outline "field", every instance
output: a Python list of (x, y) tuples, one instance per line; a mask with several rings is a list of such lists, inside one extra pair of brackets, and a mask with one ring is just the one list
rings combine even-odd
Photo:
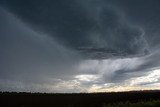
[(130, 101), (124, 102), (114, 103), (110, 104), (106, 104), (105, 106), (105, 104), (101, 107), (160, 107), (160, 100), (152, 100), (148, 101), (141, 101), (134, 103), (128, 102)]
[(79, 93), (75, 94), (75, 93), (69, 94), (65, 94), (53, 93), (55, 94), (47, 93), (28, 93), (20, 92), (22, 93), (12, 92), (0, 92), (0, 107), (45, 107), (160, 107), (160, 91), (132, 91), (128, 92), (124, 92), (104, 93)]

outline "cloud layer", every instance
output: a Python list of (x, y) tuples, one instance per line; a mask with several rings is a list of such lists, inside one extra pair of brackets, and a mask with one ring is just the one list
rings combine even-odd
[[(158, 43), (159, 39), (159, 22), (156, 17), (160, 17), (157, 13), (160, 9), (157, 5), (158, 1), (151, 2), (147, 1), (147, 4), (143, 4), (143, 0), (140, 2), (137, 0), (132, 3), (125, 0), (121, 2), (107, 0), (109, 1), (86, 0), (79, 1), (77, 0), (73, 1), (69, 0), (59, 1), (52, 1), (48, 0), (44, 1), (40, 0), (30, 1), (32, 0), (23, 1), (17, 0), (13, 1), (9, 0), (1, 0), (0, 11), (0, 82), (0, 90), (5, 91), (28, 91), (51, 92), (77, 92), (110, 91), (117, 91), (139, 89), (150, 89), (150, 85), (154, 89), (159, 89), (159, 84), (160, 80), (159, 76), (159, 67), (160, 63), (159, 58), (159, 52), (160, 44)], [(142, 11), (135, 10), (135, 8), (140, 8), (141, 5)], [(149, 13), (145, 13), (149, 7)], [(138, 4), (136, 7), (131, 4)], [(150, 23), (145, 24), (149, 19)], [(129, 13), (133, 11), (133, 15)], [(154, 21), (150, 21), (150, 17)]]

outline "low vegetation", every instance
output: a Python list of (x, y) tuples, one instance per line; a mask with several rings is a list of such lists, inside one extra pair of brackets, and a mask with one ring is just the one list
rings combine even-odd
[(135, 103), (127, 102), (122, 102), (110, 104), (105, 104), (101, 107), (160, 107), (160, 100), (152, 100), (148, 101), (140, 101)]
[(22, 93), (14, 92), (0, 92), (0, 107), (160, 107), (160, 91), (132, 91), (130, 92), (124, 92), (104, 93), (65, 93), (53, 93), (28, 93), (20, 92)]

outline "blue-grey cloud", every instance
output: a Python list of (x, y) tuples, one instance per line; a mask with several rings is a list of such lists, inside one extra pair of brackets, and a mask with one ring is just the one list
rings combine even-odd
[(73, 51), (66, 48), (59, 44), (52, 38), (48, 35), (42, 34), (44, 33), (36, 32), (34, 31), (27, 26), (27, 24), (23, 23), (17, 18), (12, 14), (2, 9), (0, 12), (1, 21), (6, 24), (4, 24), (1, 28), (0, 37), (1, 37), (0, 42), (0, 71), (1, 79), (8, 80), (14, 80), (23, 82), (31, 82), (32, 80), (32, 83), (37, 82), (42, 82), (46, 80), (43, 80), (43, 79), (56, 77), (54, 78), (60, 78), (62, 73), (64, 78), (65, 78), (64, 74), (65, 74), (67, 79), (67, 75), (71, 76), (74, 68), (74, 64), (78, 63), (75, 61), (80, 61), (79, 56), (74, 52)]
[(144, 55), (148, 50), (148, 48), (144, 37), (144, 31), (140, 28), (132, 25), (123, 17), (122, 12), (117, 10), (112, 7), (105, 5), (101, 2), (90, 1), (85, 2), (84, 4), (77, 1), (52, 1), (48, 0), (44, 2), (42, 1), (20, 1), (18, 0), (13, 2), (9, 1), (4, 2), (4, 6), (5, 6), (23, 20), (32, 26), (36, 29), (40, 29), (43, 31), (48, 33), (56, 39), (62, 44), (70, 48), (81, 52), (85, 57), (94, 58), (107, 58), (113, 56), (123, 56)]
[[(118, 0), (104, 0), (100, 1), (96, 0), (85, 0), (79, 1), (65, 0), (61, 1), (45, 0), (46, 1), (38, 0), (30, 1), (32, 0), (1, 0), (0, 3), (0, 71), (0, 90), (15, 91), (30, 91), (53, 92), (65, 92), (100, 91), (111, 90), (116, 87), (137, 86), (150, 86), (154, 84), (154, 88), (160, 81), (158, 77), (157, 78), (160, 63), (159, 60), (159, 52), (160, 47), (159, 40), (159, 27), (160, 23), (159, 19), (160, 15), (158, 14), (160, 10), (158, 0), (153, 1), (145, 0), (138, 1), (124, 0), (116, 1)], [(143, 79), (149, 80), (143, 82)]]

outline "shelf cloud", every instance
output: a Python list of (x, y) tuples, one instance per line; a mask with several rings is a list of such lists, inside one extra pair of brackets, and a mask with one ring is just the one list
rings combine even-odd
[(46, 0), (28, 0), (24, 1), (18, 0), (1, 0), (0, 3), (0, 91), (22, 91), (45, 92), (88, 92), (111, 91), (121, 91), (137, 89), (159, 89), (160, 77), (159, 73), (160, 59), (159, 55), (160, 50), (159, 37), (160, 32), (159, 28), (160, 22), (157, 18), (160, 18), (159, 12), (160, 10), (159, 6), (160, 2), (157, 0), (153, 1), (145, 0), (138, 1), (138, 0), (133, 1), (123, 0), (118, 1), (114, 0), (104, 0), (100, 1), (96, 0), (83, 0), (79, 1), (65, 0), (56, 1)]

